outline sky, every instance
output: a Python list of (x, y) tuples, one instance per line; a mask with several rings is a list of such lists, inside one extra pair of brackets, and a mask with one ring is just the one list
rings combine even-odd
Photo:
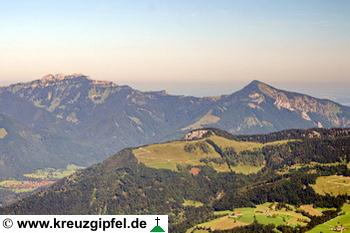
[(145, 90), (167, 89), (171, 92), (192, 95), (212, 95), (228, 93), (238, 89), (252, 80), (260, 80), (279, 87), (299, 90), (308, 89), (316, 93), (320, 90), (327, 90), (319, 94), (325, 96), (329, 92), (336, 93), (342, 90), (349, 94), (350, 80), (350, 0), (295, 0), (291, 1), (269, 0), (122, 0), (10, 0), (0, 0), (0, 85), (36, 79), (48, 73), (84, 73), (93, 79), (110, 80), (120, 84), (127, 84)]

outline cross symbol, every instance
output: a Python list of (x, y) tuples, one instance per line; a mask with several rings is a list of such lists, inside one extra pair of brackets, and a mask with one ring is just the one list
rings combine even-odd
[(157, 226), (159, 226), (159, 224), (158, 224), (160, 220), (158, 216), (155, 220), (157, 221)]

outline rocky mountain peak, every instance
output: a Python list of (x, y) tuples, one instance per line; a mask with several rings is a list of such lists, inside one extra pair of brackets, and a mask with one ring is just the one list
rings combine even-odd
[(105, 86), (103, 87), (112, 86), (117, 86), (116, 84), (110, 81), (96, 80), (94, 80), (90, 79), (90, 77), (86, 75), (78, 73), (74, 73), (76, 74), (68, 74), (70, 75), (62, 74), (48, 74), (44, 76), (39, 80), (41, 84), (52, 84), (63, 81), (77, 81), (75, 82), (84, 81), (89, 81), (92, 85), (97, 86)]
[(257, 86), (261, 84), (263, 84), (267, 85), (261, 81), (258, 80), (254, 80), (250, 82), (247, 86)]
[(62, 74), (46, 74), (48, 75), (44, 75), (40, 80), (40, 81), (45, 82), (54, 82), (67, 80), (80, 79), (89, 79), (88, 76), (87, 76), (83, 74), (68, 74), (70, 75)]
[(265, 83), (258, 80), (254, 80), (251, 82), (243, 88), (240, 92), (244, 94), (244, 95), (249, 94), (253, 92), (255, 92), (262, 93), (263, 95), (265, 89), (272, 88), (272, 87)]
[(264, 85), (268, 86), (269, 85), (261, 81), (257, 80), (254, 80), (250, 82), (246, 87), (259, 87), (260, 85)]

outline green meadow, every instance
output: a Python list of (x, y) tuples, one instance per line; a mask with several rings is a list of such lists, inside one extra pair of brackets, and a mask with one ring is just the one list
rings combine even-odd
[(228, 230), (233, 228), (247, 225), (251, 224), (256, 220), (258, 223), (266, 225), (270, 224), (274, 224), (276, 227), (280, 225), (286, 225), (294, 227), (299, 226), (305, 226), (310, 220), (309, 218), (296, 211), (297, 210), (294, 206), (288, 205), (288, 208), (283, 208), (277, 209), (277, 203), (265, 203), (261, 205), (258, 205), (254, 208), (238, 208), (231, 211), (224, 211), (216, 212), (215, 214), (219, 218), (198, 225), (188, 230), (187, 233), (196, 233), (201, 232), (198, 230)]
[(50, 168), (40, 169), (36, 170), (31, 173), (24, 174), (25, 177), (33, 179), (61, 179), (70, 175), (74, 173), (78, 170), (83, 168), (84, 167), (80, 167), (73, 164), (69, 164), (65, 169), (58, 169)]
[[(209, 139), (222, 149), (229, 148), (233, 148), (237, 154), (246, 151), (252, 151), (261, 149), (265, 146), (283, 144), (287, 143), (292, 140), (277, 141), (264, 144), (255, 142), (247, 142), (228, 139), (217, 135), (213, 135), (207, 138), (191, 141), (176, 141), (167, 143), (150, 145), (138, 148), (133, 150), (134, 154), (139, 161), (149, 167), (160, 169), (167, 169), (177, 171), (179, 165), (199, 166), (204, 165), (210, 166), (218, 172), (229, 172), (231, 171), (226, 163), (218, 163), (210, 162), (204, 163), (203, 159), (211, 160), (216, 159), (221, 159), (220, 154), (205, 140)], [(255, 166), (242, 164), (231, 166), (233, 172), (245, 174), (251, 174), (259, 172), (264, 166)], [(185, 146), (194, 148), (193, 151), (186, 151)], [(208, 149), (204, 152), (200, 149), (204, 147)]]
[(343, 195), (345, 194), (350, 195), (350, 177), (341, 176), (337, 175), (333, 175), (331, 176), (322, 176), (317, 178), (315, 184), (310, 186), (315, 190), (315, 192), (321, 195), (325, 195), (328, 194), (334, 196)]
[[(309, 233), (332, 233), (337, 232), (350, 233), (350, 204), (345, 204), (342, 208), (342, 212), (340, 213), (338, 217), (332, 219), (324, 223), (317, 226), (308, 232)], [(338, 226), (338, 230), (336, 229)]]
[(9, 190), (16, 193), (22, 193), (31, 192), (39, 188), (47, 186), (53, 184), (57, 180), (64, 178), (71, 175), (78, 170), (83, 168), (72, 164), (63, 169), (56, 169), (52, 168), (40, 169), (33, 171), (32, 173), (28, 173), (23, 175), (26, 179), (21, 180), (13, 179), (9, 179), (0, 181), (0, 188), (4, 189)]

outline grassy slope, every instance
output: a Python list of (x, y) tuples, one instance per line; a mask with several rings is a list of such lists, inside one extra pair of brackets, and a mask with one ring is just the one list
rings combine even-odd
[[(191, 142), (179, 141), (174, 142), (161, 144), (156, 144), (136, 149), (133, 152), (139, 161), (145, 164), (146, 166), (159, 169), (169, 169), (177, 172), (177, 165), (184, 165), (184, 164), (196, 166), (197, 165), (206, 165), (202, 163), (201, 164), (200, 159), (205, 158), (222, 158), (211, 146), (207, 154), (202, 153), (198, 150), (194, 152), (190, 153), (185, 151), (184, 148), (186, 144), (191, 144), (195, 145), (196, 141)], [(228, 171), (228, 166), (224, 167), (216, 167), (217, 170)]]
[(322, 211), (318, 209), (313, 207), (314, 206), (310, 204), (308, 205), (302, 205), (297, 209), (303, 211), (307, 213), (312, 216), (322, 216)]
[[(215, 214), (218, 215), (226, 215), (205, 223), (197, 225), (200, 227), (209, 228), (219, 230), (232, 229), (241, 226), (248, 225), (254, 222), (254, 217), (260, 224), (275, 224), (275, 226), (284, 225), (295, 226), (299, 225), (302, 226), (306, 225), (309, 220), (310, 219), (299, 213), (295, 212), (295, 208), (291, 206), (292, 210), (283, 209), (277, 210), (273, 209), (274, 204), (270, 203), (266, 203), (261, 205), (257, 205), (256, 208), (239, 208), (232, 211), (221, 211)], [(191, 232), (194, 228), (187, 231)]]
[(44, 169), (40, 169), (36, 170), (31, 173), (24, 174), (25, 177), (33, 179), (61, 179), (68, 176), (72, 174), (78, 170), (83, 168), (84, 167), (80, 167), (73, 164), (71, 164), (67, 166), (66, 169), (54, 169), (50, 168)]
[[(206, 158), (222, 158), (210, 145), (205, 142), (206, 139), (199, 139), (201, 140), (189, 141), (178, 141), (160, 144), (156, 144), (138, 148), (133, 151), (138, 160), (147, 166), (158, 169), (169, 169), (177, 172), (177, 165), (189, 165), (196, 166), (205, 164), (201, 163), (199, 159)], [(248, 142), (232, 140), (215, 135), (208, 137), (221, 148), (233, 147), (238, 154), (244, 151), (260, 149), (267, 145), (274, 145), (288, 142), (289, 140), (278, 141), (264, 144), (255, 142)], [(264, 167), (262, 166), (239, 165), (232, 167), (232, 170), (238, 173), (247, 174), (257, 173)], [(206, 143), (210, 148), (209, 153), (205, 154), (197, 150), (197, 151), (190, 153), (184, 150), (185, 145), (190, 144), (194, 145), (199, 142)], [(212, 163), (212, 167), (219, 172), (226, 172), (230, 171), (226, 164), (221, 165)]]
[(27, 181), (9, 180), (5, 180), (0, 182), (0, 188), (17, 193), (24, 193), (31, 192), (38, 188), (50, 185), (54, 183), (55, 182), (50, 180), (36, 181)]
[(329, 233), (336, 232), (330, 229), (339, 225), (341, 225), (346, 228), (345, 229), (343, 232), (344, 233), (350, 233), (350, 204), (345, 204), (342, 209), (342, 211), (344, 214), (339, 216), (324, 223), (317, 226), (308, 232), (309, 233), (318, 233), (322, 232), (325, 233)]
[(324, 195), (329, 194), (335, 196), (339, 195), (346, 194), (350, 195), (350, 177), (339, 176), (337, 175), (334, 175), (330, 176), (322, 176), (317, 178), (316, 183), (315, 185), (311, 185), (315, 192), (321, 194), (319, 195)]
[(50, 185), (55, 181), (71, 175), (78, 170), (83, 168), (72, 164), (67, 166), (66, 169), (55, 169), (51, 168), (45, 169), (40, 169), (24, 175), (27, 179), (23, 180), (9, 179), (0, 181), (0, 188), (11, 191), (15, 193), (24, 193), (31, 192), (38, 188), (44, 187)]
[(233, 147), (237, 153), (239, 153), (243, 151), (258, 149), (262, 148), (264, 145), (265, 144), (254, 142), (246, 142), (233, 140), (227, 139), (226, 138), (214, 135), (208, 138), (210, 139), (216, 143), (216, 144), (222, 148), (231, 147)]
[(247, 175), (251, 174), (255, 174), (259, 172), (264, 166), (259, 166), (243, 165), (237, 165), (239, 166), (235, 166), (231, 167), (234, 172), (243, 174)]

